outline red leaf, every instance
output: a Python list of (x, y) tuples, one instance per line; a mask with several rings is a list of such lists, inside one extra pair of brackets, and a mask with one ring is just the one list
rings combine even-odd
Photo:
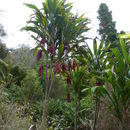
[(45, 46), (46, 40), (44, 36), (43, 39), (42, 37), (40, 44), (41, 42), (41, 46)]
[(72, 67), (71, 65), (71, 61), (68, 61), (68, 71), (70, 71)]
[(71, 79), (70, 75), (68, 75), (66, 80), (67, 82), (67, 84), (71, 84)]
[(73, 63), (72, 69), (73, 69), (74, 71), (77, 66), (76, 58), (75, 60), (74, 58)]
[(62, 69), (63, 75), (66, 71), (66, 65), (64, 63), (62, 66)]
[(67, 101), (70, 102), (71, 101), (70, 97), (70, 93), (68, 91), (67, 96)]
[(38, 73), (39, 71), (39, 75), (40, 77), (43, 72), (44, 68), (43, 64), (39, 69)]
[(97, 81), (96, 84), (96, 86), (102, 86), (102, 83), (99, 81)]
[(70, 46), (68, 42), (65, 47), (67, 51), (67, 54), (70, 50)]
[(38, 62), (41, 58), (42, 56), (42, 50), (40, 48), (37, 53), (37, 57), (36, 55), (37, 59)]
[(55, 67), (57, 74), (60, 74), (60, 65), (58, 61), (57, 60)]
[(48, 50), (51, 55), (53, 55), (55, 51), (55, 48), (53, 43), (52, 43), (49, 48)]

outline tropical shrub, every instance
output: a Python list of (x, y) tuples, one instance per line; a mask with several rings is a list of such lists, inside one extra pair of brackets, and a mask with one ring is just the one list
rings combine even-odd
[(55, 74), (55, 70), (53, 70), (54, 64), (55, 64), (57, 60), (63, 60), (66, 56), (70, 50), (71, 50), (80, 43), (82, 43), (86, 38), (85, 34), (88, 29), (87, 25), (89, 20), (82, 15), (78, 16), (79, 15), (74, 15), (71, 11), (72, 7), (72, 3), (66, 3), (66, 1), (58, 0), (45, 0), (45, 2), (41, 4), (43, 5), (41, 10), (38, 9), (35, 5), (29, 4), (24, 4), (26, 5), (30, 8), (34, 10), (34, 12), (29, 21), (27, 22), (28, 24), (27, 26), (23, 28), (23, 30), (30, 31), (34, 33), (36, 33), (32, 36), (36, 41), (37, 45), (34, 50), (34, 53), (37, 54), (37, 60), (39, 61), (42, 57), (43, 53), (45, 56), (45, 65), (41, 65), (39, 69), (39, 75), (44, 72), (43, 71), (45, 66), (45, 73), (46, 71), (45, 78), (45, 82), (46, 86), (45, 91), (45, 99), (43, 115), (43, 120), (42, 125), (43, 129), (47, 129), (47, 121), (46, 121), (48, 110), (48, 104), (53, 83)]
[(43, 93), (43, 89), (38, 80), (37, 76), (37, 72), (33, 70), (32, 70), (28, 72), (26, 76), (23, 80), (21, 84), (21, 94), (23, 98), (26, 103), (32, 103), (38, 101), (42, 101), (44, 96)]
[(23, 69), (18, 66), (13, 65), (10, 61), (7, 63), (2, 60), (0, 60), (0, 69), (1, 67), (0, 72), (0, 84), (2, 84), (6, 87), (9, 88), (10, 87), (12, 83), (14, 83), (18, 85), (20, 85), (23, 78), (25, 77), (26, 73)]
[(0, 130), (13, 130), (11, 129), (16, 130), (24, 130), (28, 128), (29, 126), (29, 118), (28, 116), (24, 117), (21, 117), (18, 109), (22, 107), (20, 105), (20, 107), (16, 104), (18, 103), (12, 103), (8, 98), (8, 94), (5, 87), (4, 87), (0, 85)]
[[(50, 108), (49, 115), (49, 124), (51, 129), (53, 126), (53, 129), (65, 130), (74, 129), (74, 118), (75, 108), (75, 104), (74, 99), (69, 102), (68, 103), (66, 99), (63, 100), (59, 99), (56, 100), (52, 99), (51, 98), (49, 105), (49, 110)], [(84, 98), (80, 101), (81, 103), (80, 107), (78, 112), (77, 129), (83, 129), (91, 127), (89, 125), (89, 119), (91, 119), (92, 115), (92, 108), (93, 106), (90, 99), (87, 97), (88, 98)], [(71, 95), (73, 95), (72, 93)]]
[(130, 74), (129, 76), (130, 68), (130, 56), (128, 52), (126, 50), (125, 46), (125, 42), (121, 39), (120, 38), (121, 55), (120, 52), (116, 48), (112, 49), (113, 57), (114, 58), (109, 58), (109, 61), (112, 65), (112, 69), (108, 70), (108, 76), (106, 80), (111, 84), (111, 88), (110, 92), (108, 89), (106, 92), (108, 96), (110, 105), (109, 109), (112, 111), (114, 116), (117, 117), (118, 121), (122, 127), (123, 130), (128, 130), (128, 117), (127, 113), (129, 109), (130, 99)]
[(109, 46), (111, 45), (107, 44), (105, 47), (104, 37), (101, 41), (98, 48), (97, 44), (96, 37), (93, 41), (93, 50), (91, 50), (89, 46), (86, 46), (86, 48), (80, 47), (79, 50), (80, 55), (77, 55), (77, 59), (85, 66), (86, 66), (86, 71), (83, 72), (86, 72), (86, 87), (84, 87), (83, 92), (88, 92), (85, 94), (90, 95), (93, 97), (93, 103), (95, 104), (94, 108), (95, 108), (92, 121), (93, 123), (93, 130), (95, 130), (99, 114), (100, 107), (100, 103), (103, 96), (104, 98), (104, 94), (105, 88), (104, 86), (106, 74), (105, 70), (109, 64), (107, 64), (107, 58), (109, 55)]

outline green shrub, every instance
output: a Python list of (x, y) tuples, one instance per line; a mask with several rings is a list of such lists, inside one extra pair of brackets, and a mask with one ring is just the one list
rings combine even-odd
[(37, 101), (41, 101), (43, 98), (43, 89), (39, 82), (37, 77), (37, 73), (33, 70), (29, 71), (25, 78), (23, 80), (21, 84), (21, 94), (23, 98), (23, 100), (27, 103), (33, 103)]
[[(51, 98), (49, 105), (49, 122), (48, 122), (50, 126), (54, 128), (54, 130), (59, 130), (74, 129), (74, 117), (75, 109), (75, 105), (73, 100), (70, 102), (68, 102), (64, 100), (56, 99), (58, 100), (52, 99)], [(90, 97), (86, 97), (88, 98), (84, 98), (81, 100), (81, 104), (78, 117), (78, 124), (79, 124), (78, 128), (85, 127), (87, 124), (90, 119), (91, 121), (92, 116), (93, 108), (92, 110), (93, 105), (90, 99)]]
[(29, 117), (20, 117), (19, 114), (19, 108), (22, 108), (20, 107), (15, 103), (11, 103), (9, 99), (8, 101), (8, 94), (4, 87), (0, 86), (0, 130), (24, 130), (29, 128)]
[(21, 93), (21, 87), (15, 84), (12, 84), (11, 87), (6, 90), (8, 95), (8, 99), (13, 102), (19, 102), (19, 103), (23, 102), (22, 96)]

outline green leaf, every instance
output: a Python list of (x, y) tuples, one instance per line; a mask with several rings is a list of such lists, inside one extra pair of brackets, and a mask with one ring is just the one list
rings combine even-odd
[(0, 58), (0, 69), (5, 72), (6, 72), (8, 68), (8, 64), (2, 60)]
[(33, 55), (36, 55), (39, 48), (41, 48), (45, 55), (47, 56), (48, 54), (44, 47), (41, 47), (39, 43), (34, 49), (33, 51)]
[(33, 53), (34, 57), (36, 55), (38, 50), (40, 46), (38, 45), (34, 48)]
[(91, 87), (91, 93), (94, 94), (98, 86), (93, 86), (95, 87)]
[(128, 57), (129, 65), (130, 63), (130, 54)]
[(99, 94), (106, 94), (107, 92), (106, 88), (104, 87), (106, 86), (98, 86), (97, 91), (98, 89)]
[(104, 37), (103, 37), (99, 46), (99, 50), (102, 50), (103, 49), (104, 41)]
[(130, 38), (130, 33), (126, 34), (121, 34), (120, 33), (119, 38), (126, 39)]
[(120, 44), (123, 55), (127, 64), (129, 64), (128, 55), (125, 47), (125, 43), (124, 43), (123, 39), (120, 39)]
[(97, 42), (95, 38), (93, 41), (93, 47), (95, 56), (97, 53)]
[(25, 3), (23, 4), (30, 8), (36, 10), (38, 12), (40, 12), (38, 8), (34, 5), (32, 4)]
[(126, 87), (128, 87), (129, 89), (130, 85), (130, 80), (126, 83)]
[(27, 31), (31, 31), (35, 33), (41, 37), (42, 38), (43, 37), (43, 33), (39, 30), (38, 29), (37, 27), (27, 26), (25, 28), (24, 26), (21, 30), (21, 31), (26, 30)]
[(47, 51), (43, 46), (42, 49), (46, 56), (48, 55), (48, 52)]
[(87, 49), (88, 55), (89, 53), (92, 58), (93, 56), (93, 54), (89, 46), (88, 47), (88, 51)]
[(47, 26), (47, 24), (46, 20), (44, 16), (42, 16), (42, 22), (45, 27)]
[(61, 43), (59, 47), (59, 58), (61, 58), (64, 50), (64, 43)]
[(85, 88), (80, 92), (85, 92), (90, 90), (90, 88)]
[(126, 40), (126, 43), (129, 43), (130, 41), (130, 39)]
[(0, 71), (0, 80), (1, 80), (5, 79), (5, 75), (4, 75), (3, 71)]
[(113, 49), (111, 49), (116, 58), (116, 59), (118, 63), (119, 64), (114, 64), (117, 65), (119, 67), (119, 71), (120, 69), (123, 73), (124, 72), (125, 66), (124, 62), (121, 56), (119, 51), (115, 48)]
[(42, 1), (43, 8), (46, 15), (47, 17), (48, 11), (47, 1), (43, 2)]

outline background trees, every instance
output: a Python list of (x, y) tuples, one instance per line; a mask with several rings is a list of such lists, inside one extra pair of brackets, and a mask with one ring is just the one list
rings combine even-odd
[(29, 69), (33, 68), (36, 62), (36, 58), (33, 56), (33, 50), (28, 46), (30, 45), (25, 45), (23, 44), (21, 45), (17, 48), (10, 51), (10, 57), (13, 63), (13, 64), (21, 66), (22, 68)]
[(101, 37), (105, 36), (105, 40), (106, 44), (110, 42), (111, 43), (111, 47), (117, 47), (118, 45), (117, 31), (115, 27), (115, 23), (112, 18), (112, 13), (109, 9), (107, 5), (105, 3), (101, 3), (98, 10), (98, 17), (97, 17), (99, 21), (99, 27), (98, 31), (100, 36), (101, 34)]
[(6, 34), (2, 25), (0, 23), (0, 59), (3, 59), (7, 56), (8, 50), (6, 46), (2, 41), (2, 39), (5, 35), (6, 37)]
[(0, 43), (0, 59), (3, 59), (7, 56), (8, 50), (5, 44), (4, 43), (3, 44), (1, 40)]

